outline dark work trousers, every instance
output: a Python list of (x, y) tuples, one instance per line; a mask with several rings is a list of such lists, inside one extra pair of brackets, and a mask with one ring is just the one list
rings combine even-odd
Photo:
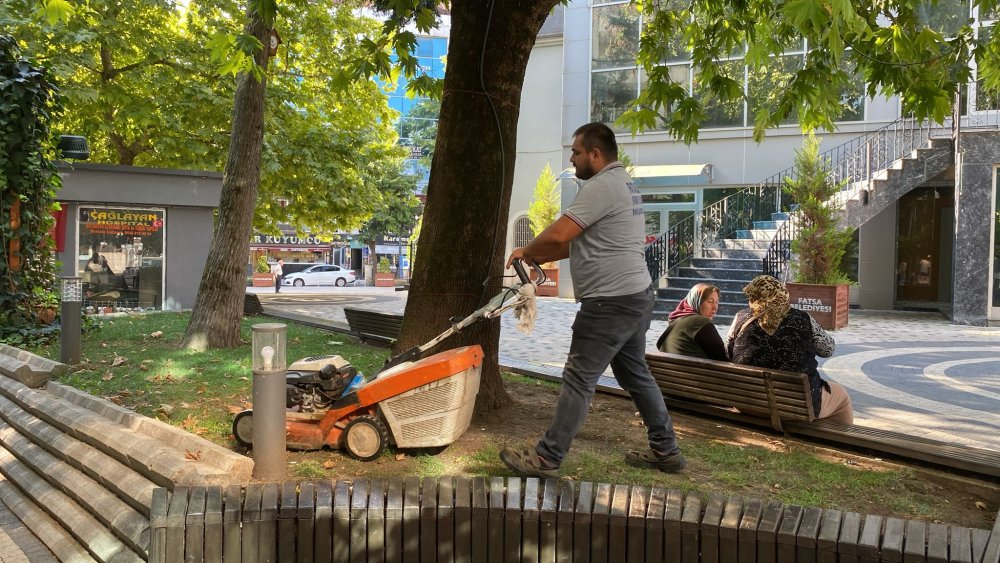
[(282, 282), (283, 275), (276, 275), (275, 278), (275, 293), (280, 292), (280, 289)]
[(645, 291), (628, 296), (584, 298), (572, 326), (573, 334), (567, 361), (563, 373), (561, 390), (552, 423), (537, 447), (538, 454), (549, 463), (560, 465), (586, 418), (598, 379), (610, 365), (618, 382), (631, 396), (648, 429), (648, 437), (651, 448), (660, 453), (672, 453), (678, 450), (673, 426), (662, 395), (648, 368), (645, 358), (646, 334), (650, 325), (654, 303), (654, 291), (650, 288)]

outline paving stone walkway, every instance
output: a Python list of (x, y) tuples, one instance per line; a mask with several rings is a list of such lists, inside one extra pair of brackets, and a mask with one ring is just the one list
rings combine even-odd
[[(844, 384), (850, 391), (858, 424), (903, 432), (976, 447), (1000, 450), (1000, 328), (954, 325), (937, 314), (925, 313), (851, 310), (849, 326), (833, 333), (838, 343), (835, 355), (820, 364), (825, 378)], [(512, 315), (503, 316), (500, 347), (500, 363), (559, 378), (569, 346), (572, 320), (579, 306), (569, 299), (539, 298), (535, 332), (528, 337), (518, 332)], [(393, 313), (403, 313), (407, 292), (396, 292), (389, 288), (352, 287), (348, 288), (292, 288), (276, 296), (263, 292), (259, 293), (266, 310), (304, 315), (321, 322), (347, 323), (341, 309), (346, 305)], [(650, 350), (667, 324), (663, 321), (654, 321), (646, 338)], [(618, 387), (610, 373), (600, 383), (611, 388)], [(718, 326), (724, 338), (729, 326)]]

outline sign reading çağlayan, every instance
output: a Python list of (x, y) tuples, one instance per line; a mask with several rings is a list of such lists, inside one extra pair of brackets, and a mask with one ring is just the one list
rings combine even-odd
[(113, 208), (80, 208), (80, 216), (81, 234), (137, 236), (146, 236), (160, 231), (164, 224), (164, 210)]
[(824, 304), (824, 303), (821, 299), (805, 297), (799, 297), (795, 303), (790, 303), (791, 307), (804, 311), (812, 311), (820, 313), (831, 313), (833, 310), (832, 306)]

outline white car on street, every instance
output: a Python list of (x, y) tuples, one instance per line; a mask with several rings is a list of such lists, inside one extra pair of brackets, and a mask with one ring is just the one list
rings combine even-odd
[(297, 287), (302, 287), (308, 285), (334, 285), (342, 287), (355, 282), (356, 277), (353, 271), (336, 265), (314, 265), (302, 271), (283, 276), (282, 281), (282, 285), (289, 285)]

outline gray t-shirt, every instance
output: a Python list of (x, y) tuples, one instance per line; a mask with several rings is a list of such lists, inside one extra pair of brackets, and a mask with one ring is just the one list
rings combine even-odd
[(651, 283), (645, 261), (644, 247), (645, 239), (645, 226), (641, 195), (621, 163), (615, 162), (608, 165), (590, 179), (581, 183), (577, 196), (564, 214), (579, 225), (584, 231), (570, 243), (570, 259), (575, 296), (577, 300), (594, 297), (606, 297), (636, 294), (648, 288)]

